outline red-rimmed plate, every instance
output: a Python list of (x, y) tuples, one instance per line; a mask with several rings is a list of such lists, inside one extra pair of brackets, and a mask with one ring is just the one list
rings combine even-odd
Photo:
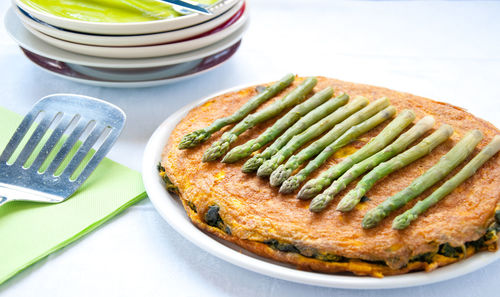
[(137, 68), (120, 69), (114, 68), (91, 67), (75, 64), (67, 63), (51, 59), (34, 53), (21, 47), (25, 55), (34, 63), (46, 71), (60, 77), (81, 83), (98, 86), (115, 87), (148, 87), (173, 83), (199, 75), (219, 66), (228, 60), (238, 50), (241, 40), (237, 43), (221, 51), (203, 58), (177, 64), (159, 67)]
[(35, 18), (35, 17), (17, 7), (14, 10), (25, 26), (28, 26), (42, 33), (55, 38), (70, 42), (88, 45), (99, 46), (139, 46), (168, 43), (194, 37), (207, 32), (212, 32), (216, 29), (222, 27), (231, 18), (237, 14), (241, 14), (245, 10), (244, 1), (240, 1), (229, 10), (221, 15), (203, 23), (189, 27), (177, 30), (152, 34), (132, 35), (101, 35), (76, 32), (53, 26)]
[(193, 51), (208, 46), (221, 40), (232, 34), (241, 28), (246, 24), (248, 13), (243, 9), (230, 18), (222, 25), (210, 31), (188, 39), (170, 43), (146, 46), (122, 47), (116, 47), (94, 46), (70, 42), (58, 39), (47, 35), (28, 26), (25, 28), (38, 38), (51, 45), (61, 49), (83, 55), (107, 58), (118, 58), (122, 59), (137, 58), (144, 58), (159, 57), (178, 54)]
[(177, 64), (191, 61), (209, 56), (217, 53), (237, 43), (241, 39), (246, 26), (245, 25), (227, 37), (211, 45), (192, 51), (174, 55), (150, 58), (126, 59), (105, 58), (76, 54), (50, 45), (33, 35), (24, 27), (12, 8), (10, 8), (5, 15), (4, 22), (6, 30), (15, 41), (22, 47), (38, 55), (58, 61), (75, 64), (93, 67), (99, 67), (120, 69), (129, 68), (140, 68), (157, 67)]

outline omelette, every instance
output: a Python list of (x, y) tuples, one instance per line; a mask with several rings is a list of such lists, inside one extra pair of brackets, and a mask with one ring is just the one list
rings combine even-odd
[[(178, 145), (184, 135), (209, 125), (216, 119), (232, 114), (267, 84), (250, 87), (218, 96), (194, 108), (180, 121), (172, 132), (163, 152), (159, 169), (168, 189), (178, 195), (191, 221), (199, 228), (240, 246), (258, 255), (293, 265), (299, 269), (329, 273), (349, 272), (354, 274), (380, 277), (420, 270), (429, 271), (461, 260), (481, 251), (496, 251), (500, 227), (500, 153), (487, 162), (470, 178), (404, 230), (393, 230), (390, 225), (393, 219), (430, 194), (445, 181), (439, 182), (402, 208), (392, 213), (375, 228), (363, 230), (361, 223), (366, 212), (406, 187), (415, 179), (431, 167), (459, 141), (469, 130), (478, 129), (483, 132), (484, 138), (469, 157), (448, 176), (455, 174), (500, 131), (490, 123), (476, 117), (459, 107), (421, 97), (384, 88), (319, 77), (313, 93), (331, 85), (337, 95), (343, 92), (352, 97), (363, 96), (372, 101), (386, 96), (397, 110), (412, 109), (416, 115), (416, 121), (428, 115), (435, 117), (436, 125), (424, 137), (445, 122), (454, 128), (454, 134), (426, 156), (384, 178), (371, 189), (353, 211), (342, 213), (335, 210), (337, 204), (357, 183), (351, 183), (322, 213), (309, 212), (309, 201), (300, 200), (293, 194), (280, 194), (277, 188), (271, 187), (268, 180), (240, 171), (247, 158), (231, 164), (219, 162), (202, 162), (203, 152), (231, 126), (224, 128), (198, 147), (185, 150), (178, 149)], [(387, 121), (338, 151), (308, 178), (314, 178), (323, 171), (358, 150), (385, 127)], [(256, 137), (275, 122), (276, 118), (267, 121), (241, 134), (232, 148)], [(258, 108), (264, 108), (297, 86), (305, 78), (297, 77), (292, 85)]]

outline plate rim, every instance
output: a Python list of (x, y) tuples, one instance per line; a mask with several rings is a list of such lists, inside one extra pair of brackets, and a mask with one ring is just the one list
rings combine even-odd
[(166, 66), (190, 61), (214, 54), (223, 49), (231, 46), (238, 42), (248, 27), (251, 19), (249, 17), (243, 26), (227, 37), (211, 45), (193, 51), (180, 54), (162, 57), (135, 59), (117, 59), (103, 58), (81, 55), (60, 49), (46, 43), (29, 32), (22, 24), (21, 20), (18, 19), (11, 6), (6, 12), (4, 16), (4, 25), (7, 32), (10, 36), (17, 44), (30, 51), (48, 58), (67, 63), (78, 64), (93, 67), (116, 68), (141, 68), (162, 66)]
[(448, 280), (471, 273), (500, 259), (500, 251), (494, 252), (481, 252), (461, 261), (442, 267), (430, 272), (421, 271), (381, 278), (339, 275), (305, 271), (286, 267), (275, 261), (264, 261), (252, 256), (241, 253), (221, 242), (214, 239), (204, 232), (194, 226), (182, 207), (174, 201), (180, 199), (167, 192), (158, 174), (156, 167), (161, 158), (161, 154), (171, 132), (182, 118), (192, 109), (219, 95), (264, 83), (262, 82), (244, 84), (218, 92), (195, 101), (177, 110), (161, 123), (153, 133), (147, 143), (144, 151), (141, 168), (144, 185), (149, 198), (156, 210), (173, 229), (186, 239), (203, 250), (219, 258), (242, 268), (268, 276), (298, 283), (326, 287), (348, 289), (387, 289), (411, 287), (430, 284)]
[[(34, 62), (31, 62), (37, 67), (43, 71), (49, 74), (54, 75), (58, 77), (79, 83), (88, 85), (104, 87), (121, 88), (141, 88), (158, 86), (170, 84), (196, 77), (219, 67), (226, 63), (237, 52), (238, 47), (235, 52), (228, 57), (223, 61), (217, 64), (197, 72), (185, 75), (170, 78), (149, 80), (145, 81), (137, 81), (117, 82), (119, 81), (93, 80), (69, 76), (53, 71), (42, 66)], [(230, 45), (228, 48), (235, 46), (237, 44)], [(192, 61), (190, 61), (183, 63), (188, 63)], [(241, 42), (241, 38), (240, 40), (237, 42)]]
[(214, 29), (229, 19), (240, 10), (246, 1), (244, 0), (238, 2), (227, 11), (216, 17), (199, 24), (177, 30), (147, 34), (133, 35), (105, 35), (77, 32), (56, 27), (37, 19), (33, 19), (23, 14), (20, 7), (14, 7), (15, 12), (24, 24), (33, 28), (49, 36), (70, 42), (96, 46), (143, 46), (156, 44), (159, 42), (151, 40), (157, 38), (162, 38), (161, 43), (173, 42), (198, 35)]
[(245, 26), (248, 19), (248, 13), (245, 9), (236, 20), (236, 21), (218, 32), (198, 38), (182, 41), (156, 45), (111, 47), (113, 46), (98, 46), (75, 43), (53, 37), (43, 33), (30, 26), (24, 26), (28, 31), (35, 36), (48, 44), (63, 50), (80, 55), (85, 55), (103, 58), (108, 58), (129, 59), (157, 58), (167, 56), (191, 52), (221, 41)]
[(180, 29), (207, 21), (221, 14), (231, 8), (238, 0), (221, 0), (221, 3), (216, 3), (218, 6), (212, 15), (194, 14), (190, 14), (175, 18), (151, 21), (141, 22), (110, 23), (106, 22), (94, 22), (75, 20), (54, 15), (33, 8), (27, 4), (20, 0), (11, 0), (13, 4), (18, 6), (39, 19), (52, 25), (66, 29), (95, 34), (125, 35), (134, 34), (145, 34)]

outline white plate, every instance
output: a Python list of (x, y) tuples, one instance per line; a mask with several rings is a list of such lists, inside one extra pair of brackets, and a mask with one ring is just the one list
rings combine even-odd
[(28, 50), (39, 55), (59, 61), (76, 64), (95, 67), (116, 68), (140, 68), (164, 66), (186, 62), (205, 57), (218, 52), (238, 42), (246, 28), (248, 22), (235, 32), (222, 40), (206, 47), (193, 51), (180, 54), (162, 57), (137, 59), (123, 59), (101, 58), (77, 54), (63, 50), (48, 44), (32, 34), (24, 27), (12, 8), (10, 8), (6, 13), (4, 20), (5, 28), (10, 35), (19, 45)]
[(18, 6), (36, 18), (54, 26), (78, 32), (97, 34), (116, 35), (124, 35), (147, 34), (175, 30), (195, 25), (209, 20), (223, 13), (232, 7), (238, 0), (222, 0), (214, 5), (210, 10), (213, 14), (212, 15), (192, 14), (170, 19), (161, 20), (146, 22), (116, 23), (94, 22), (79, 21), (53, 15), (35, 9), (19, 0), (11, 0)]
[(131, 88), (148, 87), (169, 84), (197, 76), (222, 65), (238, 50), (239, 42), (229, 47), (212, 55), (199, 59), (178, 64), (151, 68), (131, 68), (127, 69), (105, 68), (97, 68), (61, 62), (41, 56), (23, 49), (26, 56), (44, 71), (62, 78), (89, 85), (119, 88)]
[(81, 33), (58, 28), (26, 15), (17, 8), (14, 9), (18, 16), (25, 25), (30, 27), (52, 37), (70, 42), (98, 46), (140, 46), (166, 43), (190, 38), (216, 28), (224, 23), (242, 8), (244, 1), (240, 1), (229, 10), (221, 15), (203, 23), (190, 27), (177, 30), (152, 34), (136, 35), (101, 35)]
[(460, 262), (439, 268), (431, 272), (417, 272), (381, 278), (339, 275), (302, 271), (278, 262), (263, 258), (246, 251), (241, 248), (210, 235), (196, 228), (191, 222), (180, 203), (178, 198), (166, 191), (164, 184), (158, 174), (156, 167), (161, 159), (161, 154), (170, 134), (180, 120), (194, 107), (202, 104), (215, 96), (244, 88), (249, 86), (242, 86), (224, 91), (193, 103), (176, 112), (164, 121), (155, 131), (148, 142), (144, 152), (142, 168), (143, 182), (149, 197), (154, 206), (164, 219), (177, 231), (183, 236), (202, 249), (224, 260), (249, 270), (273, 277), (304, 284), (338, 288), (361, 289), (399, 288), (434, 283), (454, 278), (474, 271), (500, 259), (500, 253), (482, 252)]
[(104, 81), (128, 82), (149, 81), (172, 77), (183, 76), (183, 74), (195, 68), (201, 63), (201, 59), (191, 61), (174, 65), (159, 68), (155, 70), (135, 71), (131, 74), (129, 70), (125, 72), (120, 69), (106, 69), (90, 67), (74, 64), (67, 64), (69, 68), (78, 73)]
[(86, 45), (64, 41), (47, 35), (28, 26), (25, 28), (34, 35), (49, 44), (64, 50), (84, 55), (107, 58), (120, 58), (124, 59), (137, 58), (145, 58), (160, 57), (193, 51), (220, 41), (233, 33), (243, 26), (247, 19), (248, 13), (245, 11), (240, 14), (234, 16), (234, 22), (228, 22), (226, 27), (215, 33), (205, 36), (184, 41), (170, 43), (157, 45), (129, 47), (111, 47)]

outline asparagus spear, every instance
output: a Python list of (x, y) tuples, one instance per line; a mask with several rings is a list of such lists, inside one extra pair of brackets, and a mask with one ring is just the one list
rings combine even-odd
[(465, 166), (453, 177), (446, 182), (425, 199), (417, 202), (413, 207), (395, 218), (392, 225), (393, 229), (401, 230), (409, 226), (411, 222), (415, 220), (418, 216), (437, 203), (449, 194), (462, 183), (476, 172), (480, 167), (500, 150), (500, 135), (496, 135), (489, 144), (485, 147)]
[(291, 155), (304, 144), (320, 135), (327, 130), (330, 129), (336, 124), (342, 121), (357, 111), (364, 107), (369, 103), (368, 99), (362, 97), (358, 97), (348, 104), (342, 107), (316, 123), (301, 133), (292, 137), (292, 139), (269, 159), (267, 160), (258, 168), (257, 175), (263, 177), (269, 176), (285, 159)]
[[(437, 146), (449, 138), (453, 134), (453, 129), (447, 125), (443, 125), (439, 129), (415, 146), (384, 163), (382, 163), (403, 150), (411, 143), (409, 141), (400, 147), (394, 146), (375, 155), (356, 165), (332, 185), (325, 193), (334, 196), (346, 187), (351, 182), (363, 173), (375, 167), (375, 169), (368, 173), (357, 185), (357, 187), (345, 195), (338, 205), (336, 210), (346, 212), (352, 210), (371, 187), (379, 180), (389, 174), (403, 167), (428, 154)], [(417, 138), (416, 137), (410, 141), (412, 142)]]
[(282, 99), (275, 102), (262, 110), (247, 116), (229, 131), (224, 133), (219, 140), (215, 141), (205, 152), (203, 156), (203, 162), (213, 161), (225, 154), (228, 151), (230, 144), (237, 140), (238, 136), (247, 130), (262, 122), (274, 117), (280, 113), (285, 109), (294, 105), (302, 101), (309, 92), (313, 89), (317, 82), (316, 77), (309, 77), (303, 81), (300, 85), (282, 98)]
[(302, 132), (310, 126), (321, 120), (323, 120), (330, 114), (336, 110), (341, 106), (345, 105), (350, 98), (346, 94), (342, 94), (331, 100), (329, 100), (318, 107), (303, 117), (291, 127), (288, 129), (277, 139), (262, 152), (254, 156), (245, 162), (242, 168), (242, 172), (248, 173), (256, 171), (262, 164), (266, 160), (270, 158), (284, 146), (285, 146), (292, 137)]
[(279, 134), (299, 120), (299, 118), (303, 116), (332, 97), (333, 95), (333, 90), (331, 87), (327, 87), (314, 95), (304, 102), (296, 106), (263, 133), (256, 138), (249, 141), (239, 146), (235, 147), (226, 154), (222, 161), (226, 163), (232, 163), (244, 158), (276, 138)]
[(380, 221), (392, 212), (400, 208), (427, 189), (442, 179), (464, 160), (474, 149), (481, 140), (483, 136), (480, 130), (473, 130), (465, 136), (445, 155), (440, 159), (438, 163), (433, 166), (422, 175), (414, 180), (407, 188), (390, 197), (373, 209), (367, 212), (364, 217), (362, 223), (362, 227), (366, 229), (375, 227)]
[(293, 74), (288, 74), (274, 84), (268, 87), (263, 91), (253, 97), (231, 116), (226, 117), (215, 120), (210, 126), (192, 132), (184, 136), (178, 146), (179, 149), (183, 149), (192, 148), (197, 146), (208, 139), (211, 135), (226, 126), (239, 121), (263, 103), (273, 97), (282, 90), (289, 86), (294, 81), (295, 77)]
[(273, 186), (279, 186), (291, 175), (293, 171), (306, 161), (319, 153), (328, 145), (334, 141), (350, 128), (366, 120), (382, 109), (389, 105), (389, 100), (386, 98), (382, 98), (375, 101), (337, 125), (331, 130), (319, 139), (289, 159), (285, 164), (278, 167), (272, 173), (270, 177), (270, 184)]
[(381, 123), (395, 115), (396, 111), (395, 107), (389, 106), (364, 122), (352, 127), (340, 137), (329, 145), (318, 155), (301, 170), (297, 174), (286, 179), (281, 186), (279, 192), (284, 194), (291, 193), (315, 170), (321, 166), (330, 157), (341, 148), (353, 141), (359, 136), (369, 131)]
[(319, 177), (310, 180), (302, 187), (297, 196), (300, 199), (309, 199), (317, 195), (325, 187), (331, 184), (333, 180), (349, 169), (355, 164), (369, 157), (382, 149), (392, 141), (415, 119), (415, 113), (411, 110), (405, 109), (375, 137), (371, 140), (359, 150), (347, 157), (341, 162), (331, 167), (327, 170), (321, 173)]

